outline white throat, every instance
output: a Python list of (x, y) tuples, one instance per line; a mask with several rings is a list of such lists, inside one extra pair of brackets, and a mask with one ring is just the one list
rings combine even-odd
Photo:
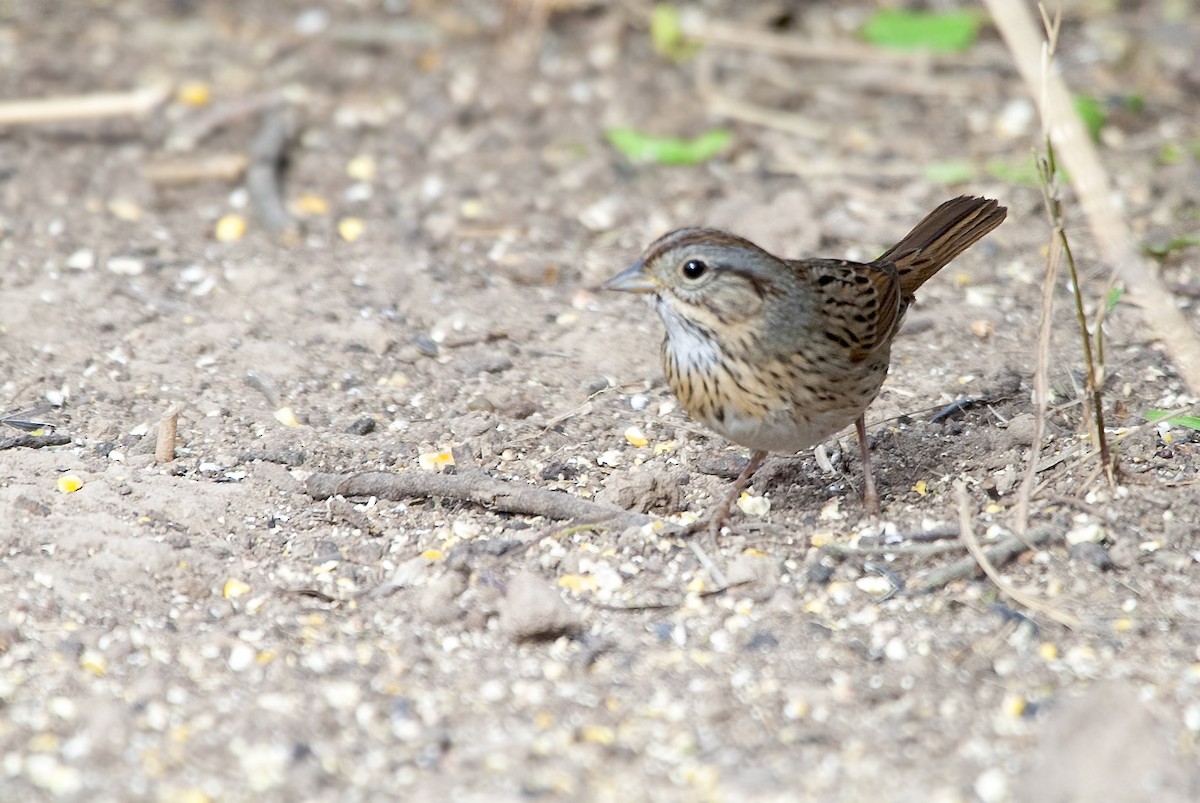
[(665, 326), (668, 346), (680, 370), (705, 370), (720, 362), (720, 357), (715, 340), (705, 336), (697, 330), (696, 325), (683, 318), (667, 304), (657, 300), (656, 306)]

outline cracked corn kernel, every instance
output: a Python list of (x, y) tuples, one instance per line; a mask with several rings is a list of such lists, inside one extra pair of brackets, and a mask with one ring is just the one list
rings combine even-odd
[(646, 447), (649, 443), (648, 439), (641, 429), (635, 426), (630, 426), (624, 431), (624, 436), (631, 445), (637, 448)]
[(1044, 642), (1039, 646), (1038, 650), (1040, 657), (1047, 661), (1056, 660), (1059, 655), (1057, 647), (1052, 643), (1048, 642)]
[(376, 175), (376, 164), (374, 159), (368, 155), (359, 155), (350, 160), (347, 164), (346, 170), (347, 176), (356, 181), (365, 182), (370, 182), (374, 180)]
[(247, 583), (235, 578), (230, 578), (224, 585), (222, 594), (225, 599), (234, 599), (245, 595), (249, 593), (251, 588)]
[(353, 242), (360, 238), (365, 231), (365, 224), (362, 219), (354, 217), (348, 217), (340, 220), (337, 226), (338, 232), (342, 239), (348, 242)]
[(1004, 699), (1002, 706), (1003, 712), (1008, 716), (1015, 719), (1021, 716), (1025, 711), (1027, 707), (1027, 701), (1023, 696), (1016, 694), (1008, 694)]
[(329, 207), (328, 201), (322, 196), (311, 193), (305, 193), (296, 198), (293, 204), (293, 209), (299, 216), (315, 216), (327, 214)]
[(72, 493), (82, 488), (84, 484), (82, 480), (77, 476), (72, 474), (64, 474), (57, 479), (57, 486), (58, 490), (64, 493)]
[(912, 490), (919, 494), (921, 496), (926, 496), (928, 493), (928, 486), (925, 480), (919, 480), (912, 486)]
[(87, 671), (100, 677), (104, 677), (106, 673), (106, 661), (103, 655), (91, 650), (85, 650), (80, 657), (80, 666)]
[(764, 496), (751, 496), (749, 493), (743, 492), (737, 501), (737, 506), (741, 511), (747, 515), (757, 517), (765, 516), (770, 511), (770, 500)]
[(247, 226), (245, 219), (239, 215), (229, 214), (220, 218), (214, 226), (214, 238), (220, 242), (231, 242), (239, 240), (244, 236)]
[(277, 421), (285, 426), (292, 427), (298, 427), (300, 424), (294, 412), (290, 406), (284, 406), (279, 408), (274, 412), (274, 416)]
[(581, 728), (580, 735), (580, 741), (608, 746), (614, 744), (616, 740), (616, 735), (614, 730), (608, 726), (600, 725), (586, 725)]
[(187, 81), (180, 85), (176, 93), (177, 101), (187, 106), (198, 107), (206, 105), (211, 102), (212, 93), (210, 85), (202, 81)]
[(455, 464), (454, 458), (450, 450), (445, 449), (434, 452), (429, 452), (418, 454), (418, 464), (421, 469), (428, 471), (440, 471), (447, 467)]
[(595, 577), (588, 575), (572, 574), (568, 574), (559, 577), (557, 583), (560, 587), (568, 590), (576, 594), (597, 591), (599, 587), (598, 581)]

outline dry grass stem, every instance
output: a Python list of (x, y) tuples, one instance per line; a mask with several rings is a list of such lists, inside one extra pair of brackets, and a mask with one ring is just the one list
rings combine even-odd
[(1049, 404), (1049, 364), (1054, 296), (1061, 259), (1061, 249), (1052, 246), (1048, 251), (1046, 271), (1043, 280), (1042, 297), (1037, 344), (1035, 373), (1033, 378), (1034, 388), (1034, 407), (1035, 425), (1027, 468), (1019, 491), (1014, 520), (1014, 533), (1023, 538), (1027, 535), (1029, 510), (1038, 473), (1043, 469), (1039, 464), (1046, 426), (1046, 411)]
[(694, 30), (688, 29), (687, 34), (705, 44), (803, 60), (827, 63), (849, 62), (911, 69), (934, 64), (951, 67), (979, 66), (988, 63), (977, 54), (931, 54), (927, 52), (886, 50), (853, 40), (823, 41), (804, 39), (788, 34), (778, 34), (726, 21), (706, 21)]
[(970, 500), (964, 481), (958, 480), (954, 485), (957, 500), (960, 524), (960, 537), (978, 566), (1001, 593), (1023, 606), (1039, 613), (1073, 630), (1081, 624), (1078, 619), (1047, 604), (1033, 596), (1014, 587), (1003, 578), (981, 546), (973, 533), (973, 517)]
[(155, 462), (162, 464), (172, 462), (176, 455), (176, 443), (178, 419), (178, 408), (171, 408), (163, 417), (159, 423), (155, 452)]

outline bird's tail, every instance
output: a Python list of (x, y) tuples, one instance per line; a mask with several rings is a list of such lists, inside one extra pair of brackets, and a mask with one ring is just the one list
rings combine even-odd
[(962, 252), (1002, 223), (1008, 211), (994, 200), (978, 197), (961, 196), (944, 203), (928, 215), (894, 246), (878, 258), (877, 262), (891, 262), (896, 265), (903, 297), (909, 299), (921, 285)]

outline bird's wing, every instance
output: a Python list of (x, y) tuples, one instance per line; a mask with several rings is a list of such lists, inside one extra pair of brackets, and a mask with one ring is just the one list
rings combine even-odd
[(824, 325), (821, 336), (844, 348), (851, 362), (861, 362), (877, 349), (890, 342), (901, 320), (903, 305), (896, 266), (888, 261), (866, 264), (840, 260), (800, 260), (814, 284)]

